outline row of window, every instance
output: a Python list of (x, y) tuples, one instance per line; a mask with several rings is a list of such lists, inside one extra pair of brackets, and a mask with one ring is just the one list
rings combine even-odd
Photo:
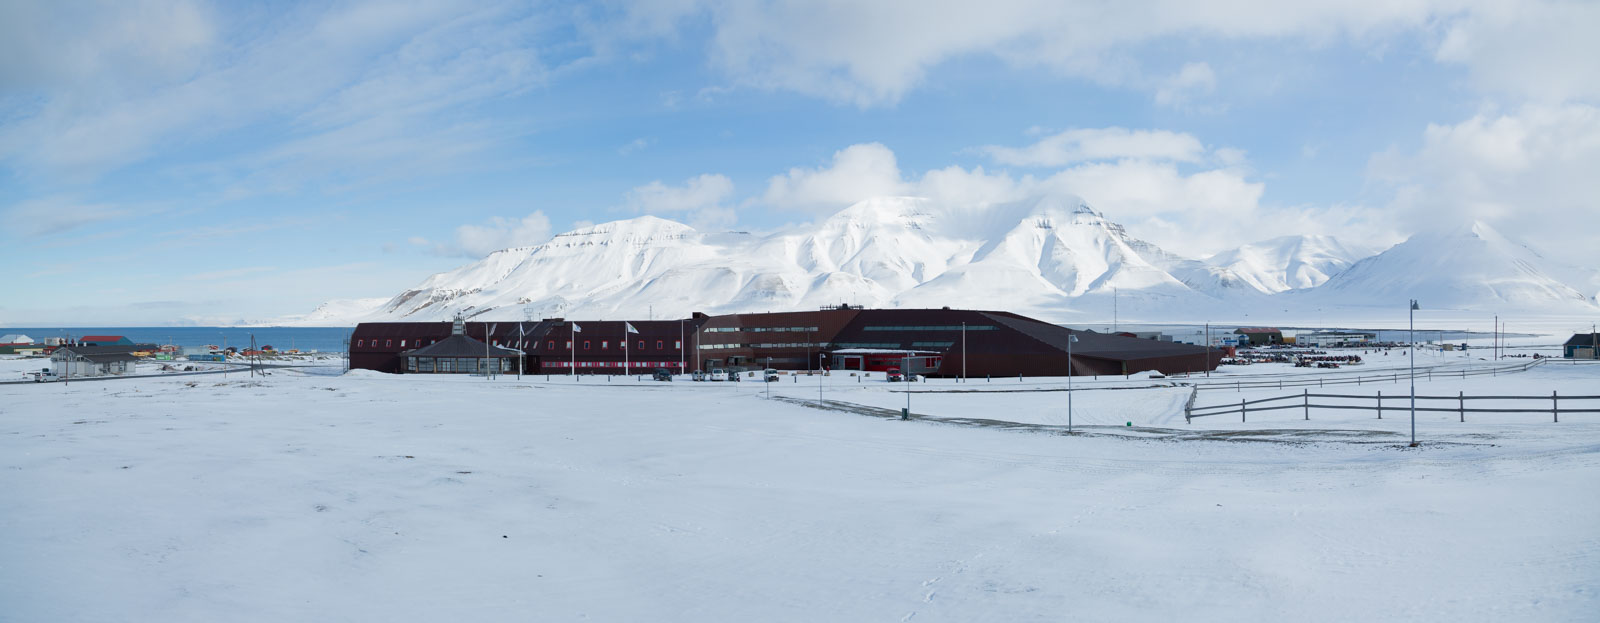
[(407, 357), (407, 368), (409, 372), (430, 373), (486, 373), (492, 369), (497, 372), (511, 372), (514, 368), (511, 358), (493, 358), (486, 360), (482, 358), (459, 358)]
[[(369, 346), (375, 348), (381, 347), (386, 348), (393, 348), (395, 345), (395, 340), (391, 339), (384, 339), (380, 347), (380, 339), (358, 339), (355, 346), (359, 348)], [(412, 347), (420, 347), (424, 345), (424, 341), (419, 339), (412, 342)], [(400, 348), (407, 348), (407, 339), (402, 339), (398, 341)]]
[(746, 348), (768, 348), (772, 349), (785, 348), (827, 348), (830, 342), (818, 342), (816, 343), (759, 343), (737, 344), (703, 344), (698, 347), (702, 350), (712, 350)]
[[(647, 340), (638, 340), (635, 349), (642, 351), (647, 349)], [(609, 350), (611, 344), (611, 340), (600, 340), (600, 350)], [(665, 350), (665, 340), (655, 340), (655, 350)], [(582, 343), (583, 350), (592, 350), (593, 340), (584, 340)], [(556, 350), (556, 341), (547, 341), (547, 350)], [(682, 349), (682, 342), (678, 340), (673, 340), (673, 349)], [(573, 346), (573, 342), (569, 340), (565, 342), (565, 348), (570, 350)], [(618, 348), (622, 348), (625, 344), (621, 341), (617, 341)]]
[(840, 349), (897, 349), (901, 347), (901, 344), (897, 342), (887, 343), (844, 342), (836, 344)]
[[(932, 326), (869, 326), (863, 327), (863, 331), (959, 331), (963, 330), (963, 325), (934, 325)], [(994, 330), (997, 328), (991, 325), (967, 325), (964, 330), (971, 331), (985, 331)]]
[[(354, 345), (358, 348), (394, 348), (396, 339), (358, 339)], [(527, 340), (518, 342), (508, 343), (504, 346), (518, 348), (527, 348), (531, 345), (537, 350), (537, 343)], [(647, 349), (648, 341), (638, 339), (636, 349), (641, 350)], [(655, 340), (655, 350), (665, 350), (665, 340)], [(611, 345), (611, 340), (600, 340), (601, 350), (608, 350)], [(412, 348), (419, 348), (425, 345), (424, 340), (419, 339), (412, 342)], [(592, 341), (586, 339), (582, 344), (585, 350), (592, 350)], [(682, 342), (678, 340), (673, 340), (673, 349), (682, 349)], [(407, 347), (407, 339), (400, 339), (397, 344), (402, 349)], [(556, 347), (556, 341), (547, 341), (547, 348), (553, 351)], [(573, 348), (571, 340), (564, 342), (567, 349)], [(498, 340), (494, 340), (490, 343), (496, 346), (502, 346)], [(623, 347), (622, 341), (617, 341), (618, 349)]]
[[(634, 361), (626, 363), (630, 369), (637, 370), (661, 367), (666, 368), (680, 368), (683, 364), (677, 361)], [(575, 363), (577, 368), (622, 368), (626, 362), (619, 361), (580, 361)], [(572, 361), (541, 361), (541, 368), (573, 368)]]
[(702, 332), (711, 333), (726, 333), (746, 331), (751, 332), (818, 332), (818, 327), (725, 327), (705, 328)]

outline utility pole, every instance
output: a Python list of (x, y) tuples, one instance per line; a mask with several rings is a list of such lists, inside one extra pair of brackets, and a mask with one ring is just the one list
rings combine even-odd
[(1209, 322), (1207, 322), (1205, 326), (1206, 365), (1205, 376), (1209, 378), (1211, 369), (1210, 360), (1211, 348), (1209, 328)]
[(1117, 289), (1114, 285), (1113, 290), (1113, 333), (1118, 332), (1118, 304), (1117, 306), (1118, 293)]
[(962, 322), (962, 357), (961, 382), (964, 383), (967, 377), (967, 339), (966, 322)]
[(1072, 353), (1071, 355), (1072, 344), (1078, 341), (1077, 336), (1069, 333), (1067, 343), (1068, 348), (1067, 352), (1068, 356), (1068, 390), (1069, 422), (1069, 433), (1073, 432), (1073, 395), (1072, 386), (1073, 366)]
[(1417, 300), (1411, 299), (1409, 306), (1408, 314), (1409, 320), (1408, 339), (1410, 343), (1410, 377), (1411, 445), (1413, 447), (1417, 446), (1415, 435), (1415, 406), (1416, 402), (1415, 387), (1415, 354), (1414, 331), (1414, 312), (1419, 309)]

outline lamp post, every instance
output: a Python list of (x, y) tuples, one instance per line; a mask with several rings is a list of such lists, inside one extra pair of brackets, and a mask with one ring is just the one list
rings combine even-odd
[(1067, 343), (1068, 365), (1068, 397), (1069, 433), (1073, 432), (1073, 405), (1072, 384), (1073, 364), (1071, 351), (1073, 343), (1077, 342), (1078, 338), (1069, 332)]
[(1410, 347), (1410, 382), (1411, 440), (1410, 447), (1417, 447), (1415, 435), (1415, 360), (1414, 325), (1414, 312), (1419, 309), (1417, 300), (1413, 299), (1409, 301), (1408, 319), (1409, 317), (1408, 339)]
[[(818, 378), (819, 398), (818, 402), (819, 406), (823, 404), (823, 387), (824, 375), (819, 374)], [(822, 361), (825, 356), (825, 353), (818, 353), (819, 360), (818, 363), (819, 373), (822, 367)], [(809, 367), (809, 356), (808, 354), (808, 369)]]
[(967, 375), (967, 343), (966, 338), (967, 334), (966, 329), (966, 322), (962, 322), (962, 357), (961, 378), (961, 382), (964, 383)]
[[(766, 387), (766, 398), (770, 400), (770, 395), (771, 383), (768, 379), (766, 370), (763, 370), (762, 376), (764, 384)], [(766, 359), (766, 369), (771, 369), (770, 368), (770, 355)]]

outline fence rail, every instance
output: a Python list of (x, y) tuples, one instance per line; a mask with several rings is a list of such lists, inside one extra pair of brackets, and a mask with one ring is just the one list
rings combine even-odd
[[(1469, 396), (1460, 391), (1457, 396), (1439, 395), (1385, 395), (1380, 391), (1376, 395), (1313, 393), (1305, 389), (1298, 396), (1294, 394), (1214, 405), (1185, 407), (1186, 422), (1195, 418), (1238, 414), (1242, 422), (1247, 421), (1248, 414), (1293, 409), (1303, 409), (1304, 419), (1309, 420), (1312, 409), (1376, 411), (1377, 419), (1382, 419), (1384, 411), (1411, 411), (1410, 401), (1451, 401), (1457, 404), (1451, 407), (1417, 406), (1415, 411), (1457, 413), (1463, 423), (1467, 413), (1528, 413), (1549, 414), (1556, 423), (1562, 414), (1600, 413), (1600, 402), (1595, 402), (1593, 408), (1586, 406), (1592, 401), (1600, 401), (1600, 395), (1561, 395), (1554, 391), (1549, 395), (1519, 396), (1485, 395)], [(1549, 401), (1549, 407), (1467, 407), (1468, 401), (1481, 401), (1485, 400)], [(1328, 402), (1313, 402), (1313, 398), (1354, 401), (1372, 401), (1373, 404), (1340, 404)], [(1571, 404), (1577, 402), (1581, 408), (1563, 407), (1563, 403)], [(1402, 401), (1391, 406), (1385, 406), (1385, 401)]]
[[(1400, 380), (1412, 378), (1413, 373), (1404, 369), (1398, 369), (1391, 373), (1370, 375), (1358, 375), (1352, 378), (1341, 378), (1317, 374), (1315, 378), (1285, 378), (1270, 380), (1250, 380), (1195, 382), (1195, 387), (1201, 391), (1232, 389), (1239, 391), (1246, 389), (1309, 387), (1321, 387), (1352, 384), (1357, 385), (1383, 383), (1395, 383)], [(1505, 374), (1523, 372), (1545, 363), (1548, 359), (1537, 359), (1519, 364), (1472, 369), (1450, 370), (1419, 369), (1414, 374), (1417, 380), (1429, 380)]]

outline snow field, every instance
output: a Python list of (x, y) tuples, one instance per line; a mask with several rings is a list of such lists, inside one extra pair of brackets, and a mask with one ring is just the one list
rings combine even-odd
[[(1587, 620), (1600, 608), (1600, 496), (1600, 427), (1580, 422), (1533, 426), (1492, 442), (1398, 448), (1394, 444), (1182, 442), (903, 422), (762, 399), (764, 384), (576, 382), (360, 374), (318, 378), (285, 371), (263, 379), (135, 379), (71, 386), (0, 386), (0, 500), (0, 620), (730, 620)], [(1048, 408), (1065, 394), (1034, 392), (927, 396), (930, 409), (1003, 415)], [(905, 395), (839, 384), (824, 396), (893, 408)], [(1092, 413), (1147, 392), (1103, 389), (1080, 392), (1074, 404)], [(1545, 369), (1516, 382), (1583, 382), (1579, 371)], [(817, 388), (802, 382), (772, 385), (797, 401)], [(1147, 401), (1160, 407), (1176, 389), (1157, 389)]]

